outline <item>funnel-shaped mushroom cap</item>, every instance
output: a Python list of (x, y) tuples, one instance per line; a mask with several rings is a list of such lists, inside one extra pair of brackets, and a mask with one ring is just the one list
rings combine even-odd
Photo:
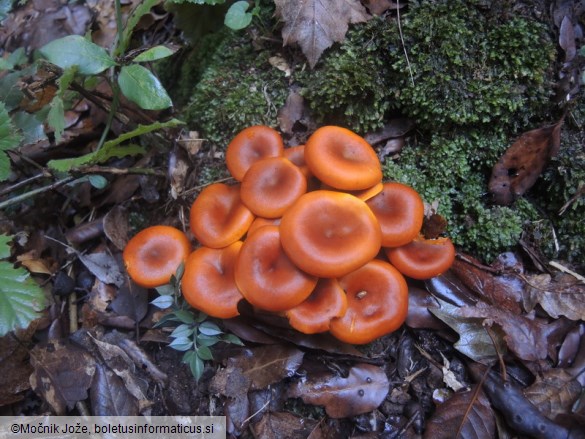
[(449, 238), (442, 238), (426, 240), (422, 238), (418, 238), (403, 246), (395, 248), (387, 248), (385, 251), (391, 264), (395, 266), (400, 272), (409, 277), (422, 280), (431, 278), (439, 275), (448, 269), (453, 264), (455, 257), (455, 248)]
[(283, 214), (280, 226), (282, 246), (289, 257), (299, 268), (315, 276), (333, 278), (342, 276), (358, 268), (375, 257), (381, 248), (381, 234), (380, 227), (374, 215), (365, 203), (352, 195), (340, 192), (318, 190), (304, 195)]
[(242, 246), (242, 242), (238, 241), (222, 249), (214, 249), (202, 247), (193, 252), (187, 259), (183, 276), (181, 282), (181, 287), (184, 298), (191, 306), (213, 317), (225, 319), (234, 317), (238, 315), (237, 304), (243, 297), (237, 288), (234, 276), (235, 264)]
[(246, 128), (237, 134), (228, 145), (226, 151), (226, 165), (229, 171), (234, 178), (239, 181), (243, 180), (245, 174), (252, 164), (264, 158), (282, 156), (284, 147), (282, 138), (277, 131), (267, 126), (258, 125)]
[(167, 284), (181, 263), (185, 261), (191, 251), (191, 245), (189, 240), (183, 232), (173, 227), (160, 225), (146, 228), (134, 236), (128, 243), (123, 252), (123, 258), (126, 269), (129, 275), (135, 283), (146, 288), (153, 288)]
[(381, 260), (375, 259), (353, 272), (339, 279), (340, 286), (346, 291), (348, 304), (347, 311), (343, 317), (332, 319), (329, 332), (337, 338), (347, 343), (358, 344), (368, 343), (399, 328), (406, 318), (408, 309), (408, 288), (405, 280), (401, 273), (388, 263)]
[(249, 169), (243, 179), (240, 192), (242, 201), (255, 215), (266, 218), (279, 218), (307, 189), (307, 181), (299, 168), (291, 162), (283, 157), (274, 157), (264, 159), (253, 164)]
[(305, 145), (305, 161), (311, 172), (324, 183), (336, 189), (351, 190), (360, 190), (369, 188), (381, 181), (382, 177), (381, 165), (375, 151), (362, 137), (347, 129), (335, 126), (326, 126), (316, 130), (309, 138)]
[(316, 286), (317, 278), (302, 271), (293, 264), (284, 252), (281, 245), (278, 226), (265, 226), (258, 229), (247, 238), (242, 247), (236, 264), (235, 275), (236, 284), (241, 292), (248, 302), (260, 309), (273, 312), (285, 311), (296, 306), (305, 300)]
[(241, 202), (239, 185), (229, 186), (222, 183), (216, 183), (205, 188), (195, 200), (190, 211), (190, 227), (193, 234), (202, 245), (212, 248), (220, 248), (225, 247), (241, 239), (255, 218), (252, 212)]
[(309, 334), (324, 332), (329, 330), (331, 318), (340, 317), (345, 314), (347, 307), (347, 300), (345, 291), (343, 290), (336, 279), (321, 278), (318, 282), (316, 287), (309, 297), (299, 305), (287, 311), (286, 315), (291, 326), (302, 333)]
[(424, 205), (422, 199), (416, 191), (407, 185), (395, 182), (392, 182), (383, 184), (383, 190), (377, 195), (367, 201), (368, 205), (378, 220), (382, 233), (382, 246), (387, 247), (396, 247), (404, 245), (413, 240), (419, 233), (423, 224), (424, 210)]
[(290, 147), (284, 149), (283, 154), (284, 157), (289, 160), (299, 168), (307, 180), (312, 176), (312, 175), (306, 164), (304, 157), (304, 153), (305, 145), (298, 145)]

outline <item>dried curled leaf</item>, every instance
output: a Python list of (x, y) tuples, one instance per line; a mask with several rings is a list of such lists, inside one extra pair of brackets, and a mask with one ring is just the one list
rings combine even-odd
[(523, 133), (508, 149), (493, 168), (488, 190), (493, 194), (494, 202), (503, 205), (508, 205), (532, 187), (552, 157), (556, 155), (560, 146), (560, 130), (563, 120), (555, 124)]
[(530, 276), (528, 292), (524, 300), (526, 308), (531, 309), (538, 303), (551, 317), (556, 318), (560, 316), (564, 316), (572, 320), (585, 320), (585, 285), (577, 283), (575, 279), (570, 276), (563, 276), (560, 281), (556, 281), (552, 280), (550, 275), (545, 274)]
[(351, 368), (347, 377), (329, 374), (321, 376), (311, 377), (305, 380), (298, 381), (295, 386), (290, 389), (290, 397), (301, 397), (306, 404), (324, 405), (328, 415), (333, 418), (343, 418), (369, 412), (377, 408), (384, 400), (389, 390), (388, 378), (382, 369), (373, 365), (365, 364), (358, 364)]
[(282, 33), (284, 45), (288, 45), (297, 41), (313, 69), (322, 53), (335, 42), (342, 42), (348, 29), (348, 24), (367, 21), (371, 17), (361, 3), (357, 0), (331, 0), (327, 2), (316, 0), (305, 0), (297, 1), (275, 0), (276, 8), (275, 14), (280, 17), (285, 23)]
[(480, 391), (474, 400), (475, 390), (468, 391), (457, 393), (447, 401), (439, 406), (428, 423), (425, 432), (424, 438), (445, 439), (458, 437), (467, 438), (493, 438), (495, 435), (495, 417), (489, 401), (483, 392)]

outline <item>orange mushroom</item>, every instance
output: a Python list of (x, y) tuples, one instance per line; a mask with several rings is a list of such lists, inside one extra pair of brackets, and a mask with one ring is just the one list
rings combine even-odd
[(261, 227), (268, 225), (279, 225), (281, 220), (280, 218), (276, 218), (268, 219), (269, 218), (256, 217), (252, 223), (247, 233), (249, 235), (248, 236)]
[(382, 174), (380, 162), (374, 150), (362, 137), (347, 129), (335, 126), (326, 126), (316, 130), (308, 139), (305, 145), (305, 161), (311, 172), (324, 183), (337, 189), (350, 190), (360, 190), (370, 188), (382, 180)]
[(368, 205), (380, 223), (382, 234), (382, 246), (387, 247), (396, 247), (404, 245), (413, 240), (419, 233), (423, 224), (424, 212), (424, 204), (420, 196), (415, 190), (408, 186), (397, 182), (391, 182), (383, 184), (383, 190), (377, 195), (367, 201)]
[(264, 226), (257, 230), (247, 238), (242, 247), (235, 268), (235, 281), (242, 294), (252, 305), (265, 311), (278, 312), (285, 311), (298, 305), (306, 299), (316, 286), (317, 278), (302, 271), (294, 265), (283, 251), (280, 241), (279, 226)]
[(215, 183), (205, 188), (195, 200), (190, 210), (190, 227), (193, 234), (202, 245), (212, 248), (220, 248), (225, 247), (241, 239), (255, 218), (252, 212), (241, 202), (239, 185), (229, 186), (222, 183)]
[(302, 333), (309, 334), (313, 334), (328, 331), (330, 326), (330, 322), (332, 318), (344, 316), (347, 308), (347, 300), (345, 292), (341, 287), (336, 279), (331, 279), (323, 278), (319, 280), (315, 289), (307, 299), (299, 305), (285, 312), (291, 326)]
[(123, 252), (123, 260), (128, 274), (135, 283), (146, 288), (153, 288), (167, 284), (177, 269), (187, 258), (191, 250), (191, 244), (187, 236), (181, 231), (173, 227), (161, 225), (157, 225), (142, 230), (129, 241)]
[[(361, 190), (349, 191), (342, 191), (344, 192), (352, 195), (358, 198), (363, 201), (367, 201), (382, 192), (384, 186), (382, 182), (378, 182), (378, 183), (371, 187), (366, 189)], [(341, 191), (330, 186), (325, 184), (321, 184), (321, 188), (319, 189), (326, 190)]]
[(282, 247), (290, 259), (302, 270), (315, 276), (333, 278), (342, 276), (358, 268), (375, 257), (381, 248), (381, 232), (378, 222), (366, 203), (351, 195), (340, 192), (319, 190), (302, 195), (283, 215), (280, 226)]
[(343, 342), (354, 344), (363, 344), (368, 343), (399, 328), (406, 319), (408, 308), (408, 288), (405, 280), (401, 273), (388, 263), (382, 260), (374, 259), (359, 269), (339, 279), (340, 286), (344, 289), (347, 295), (348, 307), (344, 316), (332, 319), (330, 325), (330, 333)]
[(226, 165), (229, 171), (234, 178), (239, 181), (243, 180), (245, 174), (252, 164), (264, 158), (282, 156), (284, 147), (282, 138), (277, 131), (267, 126), (258, 125), (246, 128), (237, 134), (228, 145), (226, 151)]
[(285, 148), (283, 152), (283, 156), (297, 166), (301, 171), (307, 180), (312, 176), (311, 172), (306, 164), (304, 157), (304, 153), (305, 145), (298, 145), (291, 147)]
[(420, 237), (403, 246), (394, 248), (387, 248), (385, 251), (391, 264), (395, 266), (404, 275), (414, 279), (428, 279), (437, 276), (447, 270), (453, 264), (455, 257), (455, 248), (449, 238), (425, 239)]
[(185, 263), (185, 268), (181, 283), (182, 294), (187, 302), (193, 307), (213, 317), (227, 319), (239, 315), (237, 304), (243, 297), (236, 285), (234, 275), (235, 264), (242, 246), (242, 241), (238, 241), (222, 249), (213, 249), (205, 247), (201, 247), (189, 255)]
[(307, 183), (306, 179), (298, 167), (283, 157), (273, 157), (261, 160), (253, 164), (246, 173), (242, 181), (240, 195), (243, 203), (256, 215), (266, 218), (278, 218), (303, 194), (307, 191)]

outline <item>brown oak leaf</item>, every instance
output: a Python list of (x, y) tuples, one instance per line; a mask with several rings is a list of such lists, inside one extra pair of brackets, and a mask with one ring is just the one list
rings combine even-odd
[(276, 9), (275, 14), (283, 20), (285, 24), (282, 32), (284, 46), (297, 42), (310, 63), (311, 69), (315, 66), (322, 53), (335, 42), (340, 42), (344, 40), (349, 24), (367, 21), (371, 18), (362, 4), (357, 0), (301, 0), (297, 1), (275, 0)]
[(560, 147), (560, 130), (563, 119), (556, 124), (525, 132), (512, 144), (498, 162), (493, 167), (488, 189), (492, 193), (495, 204), (508, 205), (532, 187), (552, 157), (556, 155)]

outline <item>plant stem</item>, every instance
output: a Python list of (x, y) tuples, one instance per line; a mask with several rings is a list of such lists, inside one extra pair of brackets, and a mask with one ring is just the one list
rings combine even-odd
[(57, 181), (50, 185), (39, 188), (33, 190), (12, 198), (2, 202), (0, 202), (0, 209), (3, 209), (14, 204), (21, 202), (36, 195), (53, 190), (59, 187), (71, 182), (75, 180), (75, 178), (71, 176), (67, 177)]

